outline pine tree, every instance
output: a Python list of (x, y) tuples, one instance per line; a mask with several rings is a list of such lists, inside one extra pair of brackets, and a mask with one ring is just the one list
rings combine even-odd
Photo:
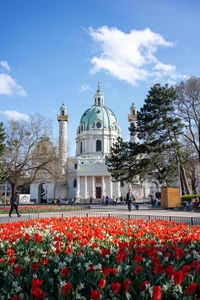
[(1, 171), (3, 168), (2, 156), (5, 151), (6, 147), (5, 142), (5, 133), (4, 129), (3, 124), (1, 121), (0, 124), (0, 183), (4, 183), (6, 180), (6, 175), (5, 173)]
[[(174, 88), (167, 85), (163, 86), (159, 84), (155, 84), (149, 91), (144, 104), (137, 116), (137, 128), (133, 125), (129, 128), (131, 135), (138, 134), (139, 143), (125, 142), (121, 141), (118, 154), (116, 145), (111, 148), (111, 155), (106, 159), (106, 163), (111, 174), (121, 180), (129, 181), (135, 178), (139, 175), (142, 179), (147, 174), (154, 174), (160, 182), (169, 185), (174, 181), (177, 175), (178, 166), (178, 162), (180, 154), (180, 146), (178, 142), (178, 137), (181, 133), (182, 125), (179, 118), (173, 116), (174, 109), (175, 109), (173, 104), (176, 98), (176, 93)], [(120, 164), (115, 163), (120, 159)]]

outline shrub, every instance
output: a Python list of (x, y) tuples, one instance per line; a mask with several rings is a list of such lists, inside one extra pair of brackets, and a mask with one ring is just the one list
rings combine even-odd
[(198, 195), (193, 195), (195, 194), (191, 195), (183, 195), (181, 198), (182, 204), (184, 205), (186, 201), (190, 201), (189, 202), (196, 197), (198, 197), (200, 200), (200, 195), (196, 194)]

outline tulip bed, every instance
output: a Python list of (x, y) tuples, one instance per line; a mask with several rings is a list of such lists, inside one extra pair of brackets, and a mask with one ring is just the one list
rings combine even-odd
[(94, 300), (103, 299), (151, 299), (155, 300), (166, 299), (200, 299), (200, 226), (193, 226), (160, 220), (147, 221), (130, 219), (126, 220), (112, 218), (74, 217), (72, 218), (57, 218), (23, 221), (0, 225), (0, 299), (20, 300), (35, 299), (90, 299)]
[[(58, 206), (52, 206), (48, 205), (50, 206), (20, 206), (18, 207), (20, 214), (40, 213), (53, 212), (61, 212), (78, 210), (82, 210), (84, 209), (83, 207), (67, 206), (62, 206), (64, 205)], [(0, 214), (9, 214), (10, 207), (1, 207), (0, 210)], [(13, 215), (15, 215), (15, 209), (12, 214)]]

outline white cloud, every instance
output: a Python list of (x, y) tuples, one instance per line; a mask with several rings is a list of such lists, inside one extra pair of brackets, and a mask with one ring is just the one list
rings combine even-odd
[(161, 62), (156, 58), (155, 53), (160, 46), (167, 47), (173, 46), (173, 43), (167, 41), (159, 34), (153, 32), (148, 28), (141, 30), (133, 30), (129, 33), (125, 33), (115, 28), (109, 28), (105, 26), (95, 30), (91, 26), (89, 29), (89, 34), (97, 46), (96, 49), (100, 51), (100, 55), (92, 57), (91, 62), (93, 66), (90, 70), (91, 73), (95, 73), (104, 70), (108, 71), (111, 74), (121, 80), (124, 80), (135, 86), (139, 81), (150, 80), (169, 78), (173, 79), (179, 78), (183, 78), (184, 76), (176, 72), (176, 66), (165, 64)]
[(7, 61), (0, 61), (0, 65), (8, 71), (10, 72), (11, 71)]
[(79, 90), (80, 92), (84, 92), (88, 90), (90, 90), (90, 88), (88, 84), (83, 84), (79, 86)]
[(7, 111), (0, 111), (0, 114), (4, 114), (6, 116), (10, 119), (14, 120), (15, 121), (23, 120), (25, 121), (29, 120), (29, 116), (25, 114), (15, 111), (9, 110), (5, 110)]
[(27, 96), (27, 94), (23, 87), (18, 84), (17, 84), (16, 80), (9, 75), (4, 73), (0, 73), (0, 95), (17, 96)]

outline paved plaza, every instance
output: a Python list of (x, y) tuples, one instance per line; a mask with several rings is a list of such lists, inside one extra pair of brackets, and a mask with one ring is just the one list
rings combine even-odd
[(68, 217), (73, 216), (104, 216), (108, 217), (109, 216), (127, 218), (131, 217), (132, 218), (137, 218), (137, 219), (141, 218), (146, 219), (156, 217), (156, 219), (160, 217), (167, 220), (174, 220), (182, 222), (187, 222), (188, 219), (190, 219), (189, 224), (200, 225), (200, 212), (190, 211), (189, 212), (171, 209), (159, 209), (153, 208), (147, 204), (140, 204), (139, 209), (137, 210), (133, 208), (131, 212), (128, 210), (127, 205), (123, 205), (113, 206), (114, 205), (103, 206), (97, 205), (93, 205), (89, 208), (84, 210), (80, 210), (64, 212), (54, 212), (34, 214), (33, 213), (29, 214), (23, 214), (18, 218), (14, 213), (10, 219), (8, 215), (2, 214), (0, 216), (0, 223), (14, 222), (23, 220), (32, 219), (51, 217), (59, 217), (64, 216)]

